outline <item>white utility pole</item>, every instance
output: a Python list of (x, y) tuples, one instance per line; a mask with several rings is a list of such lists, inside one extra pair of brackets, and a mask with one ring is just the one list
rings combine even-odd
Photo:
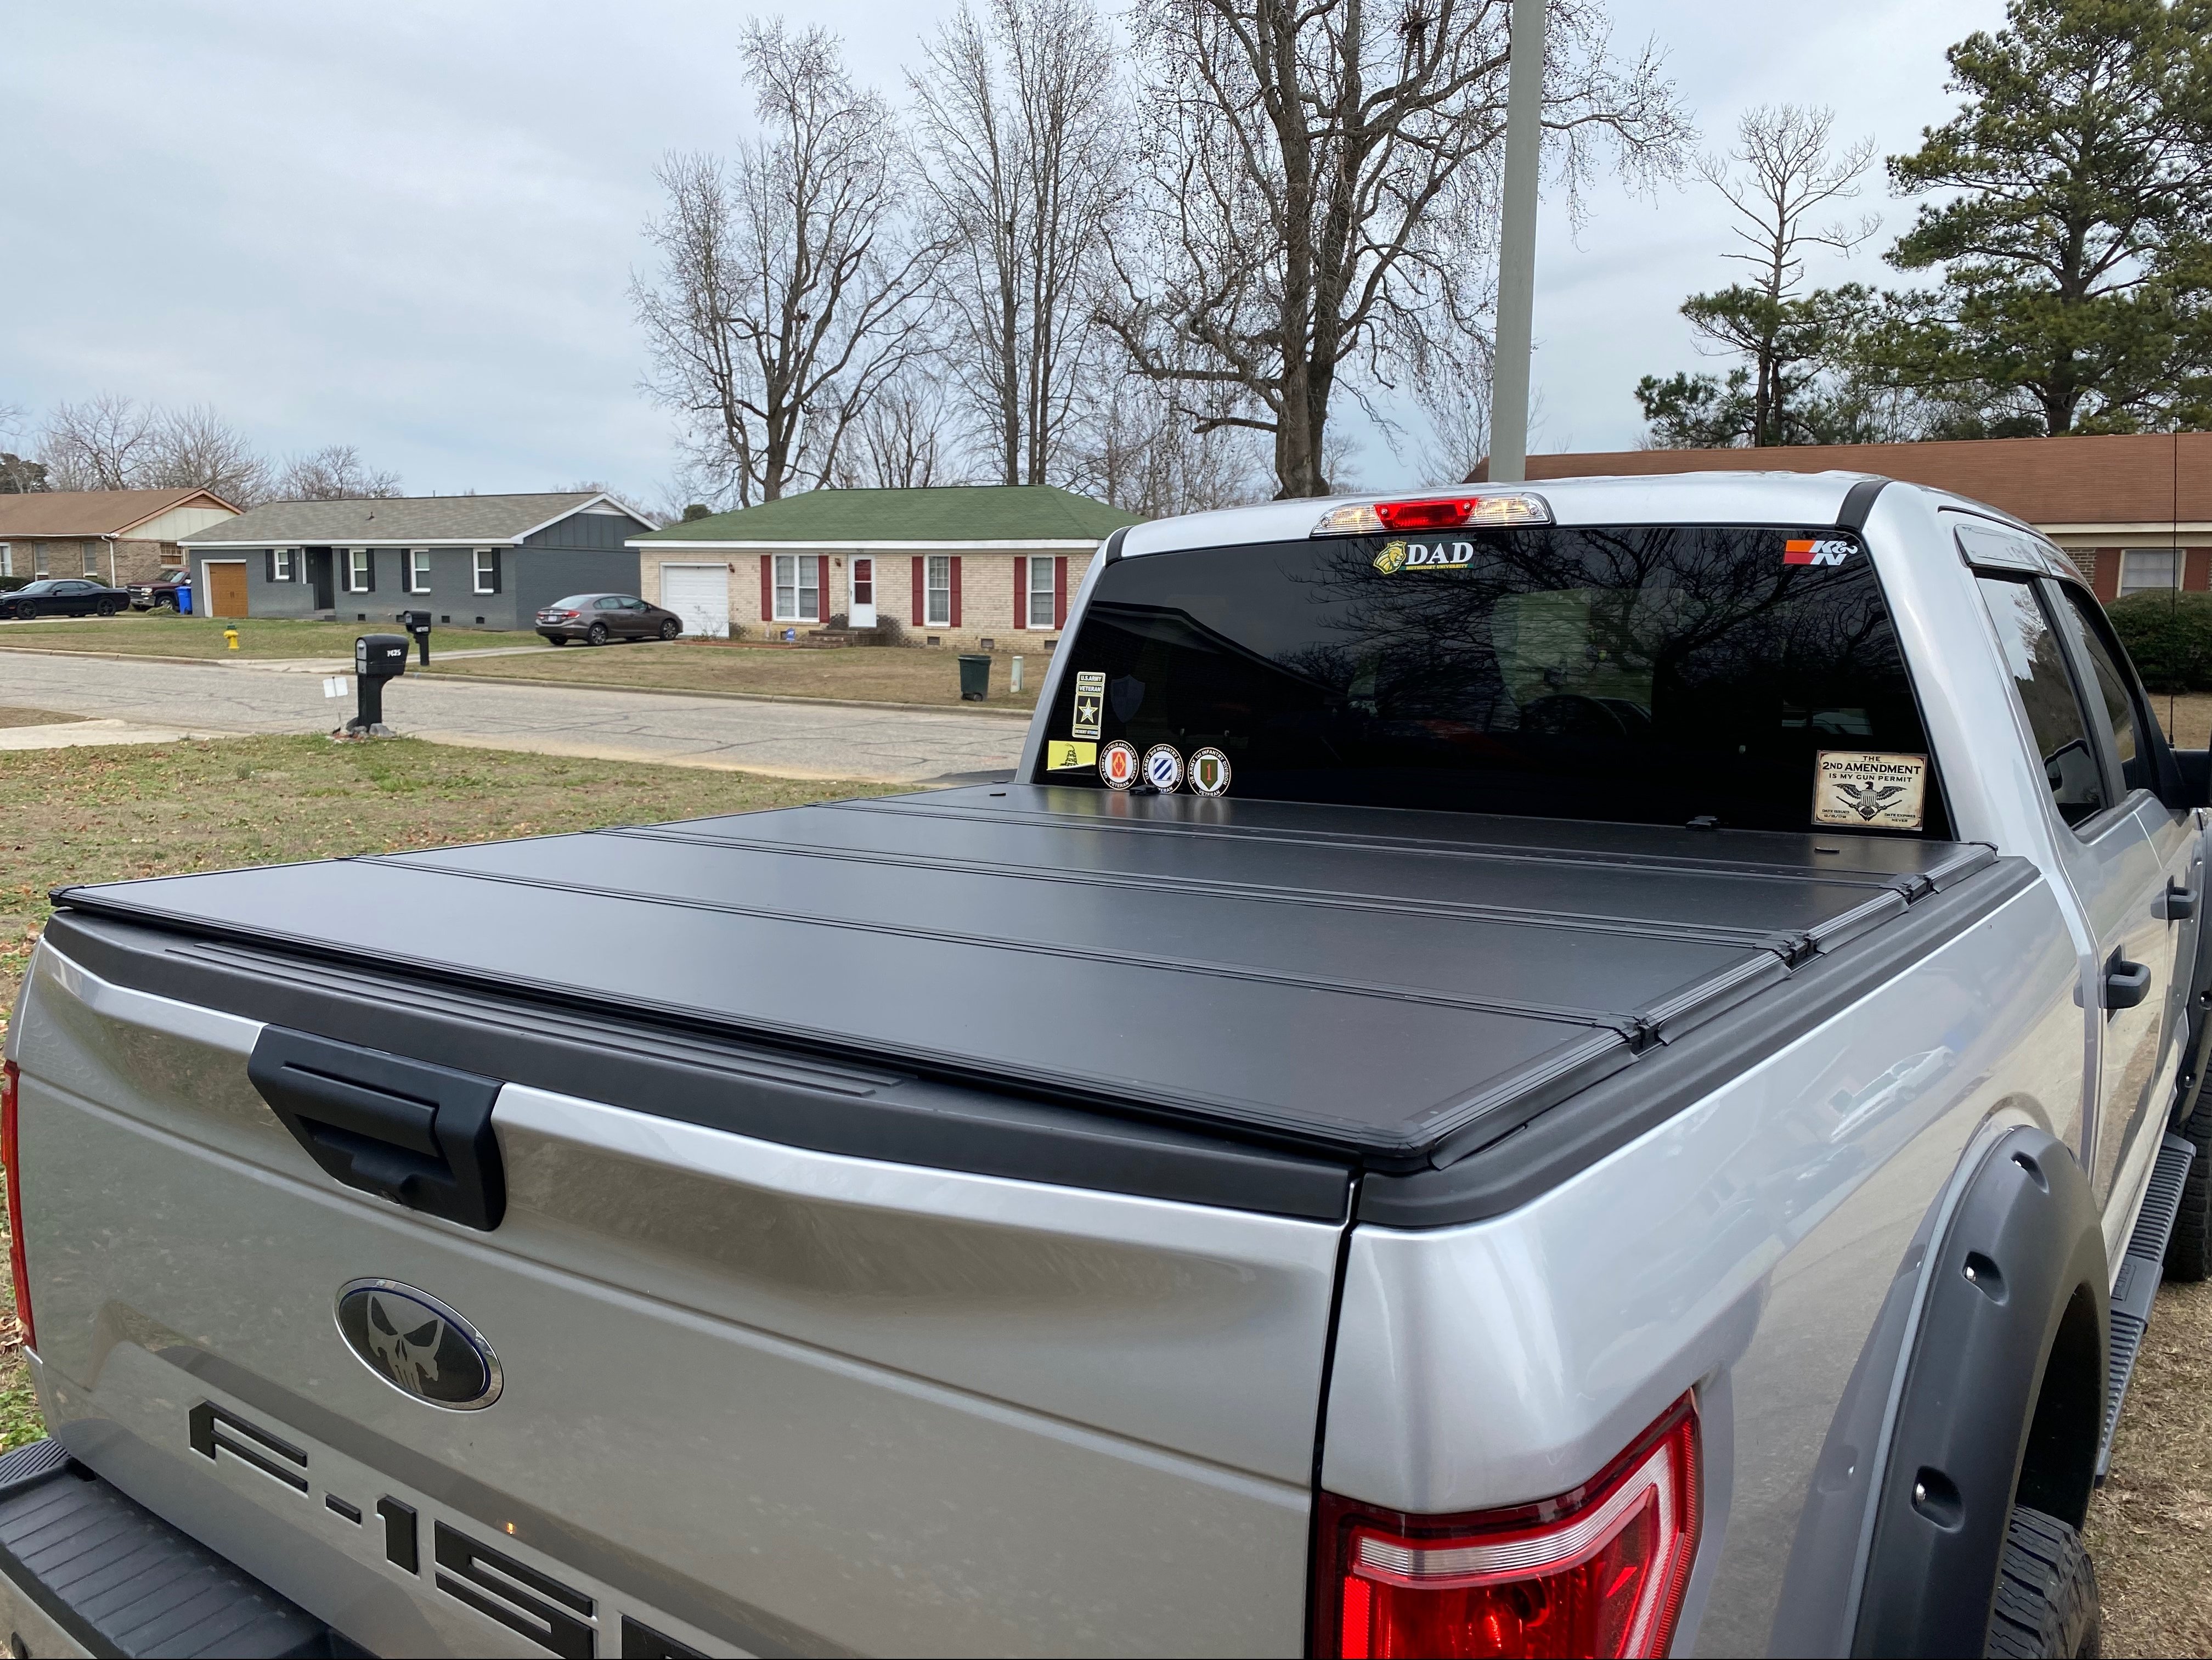
[(1510, 29), (1506, 150), (1501, 219), (1498, 301), (1493, 368), (1489, 477), (1493, 483), (1525, 481), (1532, 342), (1532, 319), (1547, 0), (1513, 0)]

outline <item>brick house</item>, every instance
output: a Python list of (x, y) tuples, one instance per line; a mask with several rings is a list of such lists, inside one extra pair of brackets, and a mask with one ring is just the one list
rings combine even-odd
[[(2036, 526), (2069, 554), (2104, 601), (2145, 590), (2212, 590), (2212, 432), (2050, 437), (1894, 444), (1568, 453), (1529, 456), (1529, 480), (1587, 476), (1638, 476), (1703, 471), (1868, 472), (1953, 491), (2002, 509)], [(1478, 466), (1473, 482), (1486, 479), (1486, 469)]]
[(953, 486), (898, 489), (823, 489), (680, 524), (629, 539), (640, 557), (641, 595), (680, 613), (694, 635), (771, 637), (834, 628), (884, 641), (970, 648), (1036, 649), (1054, 645), (1091, 556), (1109, 533), (1136, 518), (1088, 497), (1048, 486)]
[(179, 538), (237, 516), (240, 509), (204, 489), (182, 488), (104, 491), (0, 493), (0, 578), (85, 577), (118, 587), (151, 580), (164, 568), (183, 566)]

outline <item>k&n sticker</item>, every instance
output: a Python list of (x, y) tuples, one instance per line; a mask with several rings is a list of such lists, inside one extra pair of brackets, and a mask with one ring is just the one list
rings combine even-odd
[(1077, 675), (1071, 733), (1073, 739), (1096, 740), (1101, 737), (1102, 712), (1105, 692), (1105, 674), (1102, 672), (1080, 672)]
[(1850, 540), (1836, 538), (1790, 538), (1785, 541), (1784, 560), (1784, 565), (1833, 567), (1844, 565), (1854, 545)]
[(1816, 781), (1812, 818), (1816, 825), (1916, 830), (1922, 830), (1928, 758), (1922, 754), (1823, 751), (1816, 754)]

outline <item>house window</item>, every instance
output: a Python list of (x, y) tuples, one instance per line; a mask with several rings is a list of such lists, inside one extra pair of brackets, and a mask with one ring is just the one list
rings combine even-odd
[(928, 626), (950, 626), (951, 616), (952, 559), (951, 556), (928, 556), (925, 562), (925, 624)]
[(479, 595), (498, 593), (501, 590), (501, 556), (498, 550), (476, 550), (473, 556), (473, 593)]
[(2179, 587), (2179, 554), (2173, 550), (2125, 550), (2122, 555), (2118, 593), (2122, 596), (2141, 592), (2170, 590)]
[(356, 593), (374, 592), (373, 550), (363, 549), (348, 550), (347, 591)]
[(1048, 629), (1056, 626), (1056, 559), (1045, 557), (1031, 557), (1026, 561), (1028, 603), (1025, 626), (1032, 629)]
[(33, 574), (35, 577), (43, 578), (49, 575), (48, 562), (49, 544), (44, 541), (33, 543)]
[(417, 595), (430, 593), (430, 555), (428, 550), (415, 550), (406, 553), (406, 591)]
[(100, 575), (100, 542), (87, 539), (81, 544), (82, 565), (82, 574), (88, 577), (97, 577)]
[(271, 581), (289, 582), (295, 580), (294, 550), (280, 548), (274, 550), (272, 557)]
[(774, 556), (774, 619), (779, 621), (819, 621), (821, 617), (819, 581), (821, 561), (817, 556), (778, 555)]
[(16, 574), (14, 568), (14, 554), (12, 545), (0, 542), (0, 578), (13, 577)]

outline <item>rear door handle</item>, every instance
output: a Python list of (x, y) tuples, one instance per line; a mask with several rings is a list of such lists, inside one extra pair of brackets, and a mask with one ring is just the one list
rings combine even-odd
[(490, 1118), (501, 1081), (271, 1025), (264, 1027), (248, 1063), (248, 1078), (293, 1136), (333, 1180), (418, 1211), (486, 1231), (497, 1228), (504, 1212), (503, 1168)]
[(2105, 967), (2105, 1004), (2108, 1013), (2136, 1006), (2145, 1000), (2150, 991), (2152, 974), (2149, 965), (2129, 961), (2117, 950)]
[(2185, 885), (2179, 878), (2170, 878), (2163, 897), (2162, 915), (2168, 921), (2187, 921), (2196, 915), (2199, 897), (2197, 890)]

